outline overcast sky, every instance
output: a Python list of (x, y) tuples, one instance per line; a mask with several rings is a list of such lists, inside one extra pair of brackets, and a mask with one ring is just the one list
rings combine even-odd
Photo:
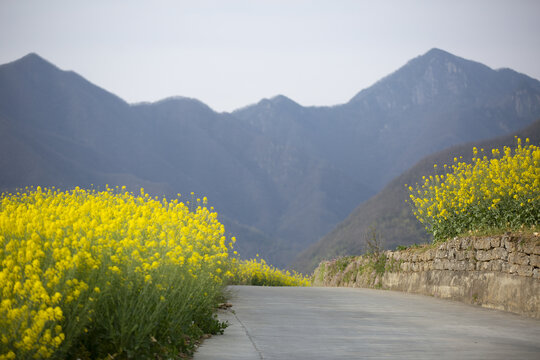
[(540, 80), (540, 0), (443, 0), (354, 1), (250, 0), (182, 1), (98, 0), (86, 1), (64, 0), (0, 0), (0, 63), (10, 62), (31, 52), (35, 52), (65, 70), (74, 70), (92, 82), (114, 93), (129, 102), (152, 101), (175, 95), (197, 98), (218, 111), (230, 111), (282, 93), (303, 105), (333, 105), (346, 102), (359, 91), (399, 68), (409, 60), (436, 47), (495, 68), (508, 67)]

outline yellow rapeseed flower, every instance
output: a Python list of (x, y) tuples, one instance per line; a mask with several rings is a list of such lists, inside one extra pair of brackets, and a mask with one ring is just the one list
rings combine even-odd
[(473, 148), (473, 158), (471, 163), (460, 162), (461, 158), (454, 157), (454, 165), (445, 168), (449, 172), (444, 176), (423, 176), (423, 182), (414, 189), (409, 186), (410, 198), (414, 207), (414, 214), (434, 236), (436, 240), (457, 235), (460, 232), (480, 227), (495, 228), (509, 226), (514, 227), (538, 225), (540, 212), (540, 148), (529, 143), (527, 138), (523, 147), (521, 139), (517, 138), (515, 150), (505, 146), (502, 152), (497, 149), (491, 150), (492, 159), (477, 155), (485, 150)]

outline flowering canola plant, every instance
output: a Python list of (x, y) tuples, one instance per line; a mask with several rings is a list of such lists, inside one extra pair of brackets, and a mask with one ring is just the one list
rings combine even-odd
[(410, 198), (412, 202), (414, 214), (433, 235), (436, 242), (470, 230), (483, 229), (516, 229), (523, 226), (528, 227), (537, 227), (540, 219), (540, 148), (529, 143), (527, 138), (524, 146), (518, 137), (516, 148), (504, 147), (502, 154), (498, 149), (493, 149), (491, 158), (483, 154), (483, 150), (473, 149), (473, 158), (471, 163), (462, 162), (455, 158), (452, 167), (443, 166), (446, 174), (424, 177), (424, 183), (415, 187), (409, 186)]
[[(216, 295), (227, 271), (228, 250), (233, 243), (226, 244), (223, 227), (217, 220), (217, 214), (200, 205), (194, 212), (177, 200), (169, 201), (150, 198), (142, 189), (139, 197), (127, 192), (121, 194), (109, 189), (99, 192), (76, 189), (70, 192), (38, 189), (13, 195), (2, 195), (0, 211), (0, 288), (2, 292), (0, 307), (0, 359), (21, 358), (46, 358), (66, 351), (86, 333), (90, 333), (105, 326), (97, 320), (112, 321), (104, 331), (115, 331), (121, 336), (137, 341), (139, 336), (124, 329), (128, 321), (118, 308), (123, 305), (134, 306), (128, 310), (140, 319), (159, 321), (144, 336), (157, 338), (163, 330), (158, 327), (171, 327), (159, 312), (168, 310), (165, 303), (175, 302), (174, 296), (187, 297), (182, 305), (186, 311), (207, 306), (209, 294)], [(141, 294), (145, 296), (137, 306), (137, 298), (129, 304), (129, 298)], [(107, 314), (108, 319), (99, 319), (102, 314)], [(124, 347), (130, 344), (117, 343)]]
[[(127, 358), (157, 356), (169, 357), (193, 352), (194, 340), (205, 333), (220, 333), (226, 325), (216, 320), (215, 309), (223, 294), (223, 287), (236, 277), (232, 272), (239, 270), (237, 259), (228, 257), (236, 239), (227, 240), (224, 227), (217, 219), (217, 213), (207, 208), (205, 198), (189, 205), (177, 200), (152, 198), (142, 190), (139, 196), (125, 191), (125, 187), (101, 191), (78, 189), (66, 191), (37, 188), (14, 194), (1, 194), (0, 203), (0, 359), (88, 357), (93, 358), (116, 357)], [(284, 273), (283, 281), (293, 284)], [(280, 272), (272, 269), (273, 277)]]
[(307, 277), (294, 271), (290, 272), (277, 269), (271, 265), (267, 264), (265, 260), (257, 258), (248, 260), (242, 260), (233, 262), (233, 276), (232, 280), (234, 284), (251, 285), (278, 286), (311, 286), (311, 280)]

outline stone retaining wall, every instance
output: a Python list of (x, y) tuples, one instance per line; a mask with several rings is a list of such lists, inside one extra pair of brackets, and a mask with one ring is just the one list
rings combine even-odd
[(325, 286), (372, 287), (430, 295), (512, 312), (540, 319), (540, 239), (537, 235), (527, 236), (502, 235), (498, 236), (477, 238), (473, 237), (456, 238), (439, 245), (430, 245), (398, 251), (387, 251), (377, 256), (366, 256), (343, 258), (321, 263), (314, 273), (314, 286)]

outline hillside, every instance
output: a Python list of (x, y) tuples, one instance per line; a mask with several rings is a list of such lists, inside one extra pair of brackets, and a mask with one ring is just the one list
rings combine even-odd
[(540, 82), (510, 70), (495, 70), (434, 48), (368, 88), (362, 90), (347, 103), (329, 107), (305, 107), (284, 96), (277, 96), (229, 113), (218, 113), (196, 99), (174, 97), (153, 103), (130, 104), (72, 72), (62, 70), (33, 53), (0, 68), (0, 191), (11, 190), (29, 185), (56, 186), (61, 188), (126, 185), (135, 192), (142, 186), (151, 194), (170, 197), (182, 192), (184, 200), (190, 200), (190, 192), (207, 197), (230, 232), (238, 237), (238, 251), (247, 258), (258, 253), (276, 266), (286, 266), (302, 251), (328, 233), (357, 206), (374, 195), (393, 178), (427, 155), (452, 145), (506, 134), (519, 129), (540, 117)]
[(412, 167), (393, 180), (379, 193), (362, 204), (350, 214), (348, 218), (318, 242), (307, 249), (298, 256), (293, 263), (291, 267), (307, 273), (312, 272), (321, 261), (345, 255), (358, 255), (365, 252), (365, 238), (370, 226), (375, 226), (382, 238), (384, 248), (389, 249), (394, 249), (399, 245), (409, 245), (431, 241), (431, 237), (413, 215), (410, 206), (406, 201), (408, 197), (408, 191), (404, 184), (414, 184), (421, 181), (422, 177), (434, 174), (433, 165), (453, 164), (453, 158), (462, 156), (467, 161), (471, 160), (473, 147), (488, 149), (497, 148), (501, 149), (505, 146), (513, 147), (515, 143), (514, 135), (523, 138), (529, 138), (532, 143), (540, 144), (540, 119), (529, 126), (513, 134), (488, 140), (473, 142), (451, 147), (447, 149), (425, 157)]

